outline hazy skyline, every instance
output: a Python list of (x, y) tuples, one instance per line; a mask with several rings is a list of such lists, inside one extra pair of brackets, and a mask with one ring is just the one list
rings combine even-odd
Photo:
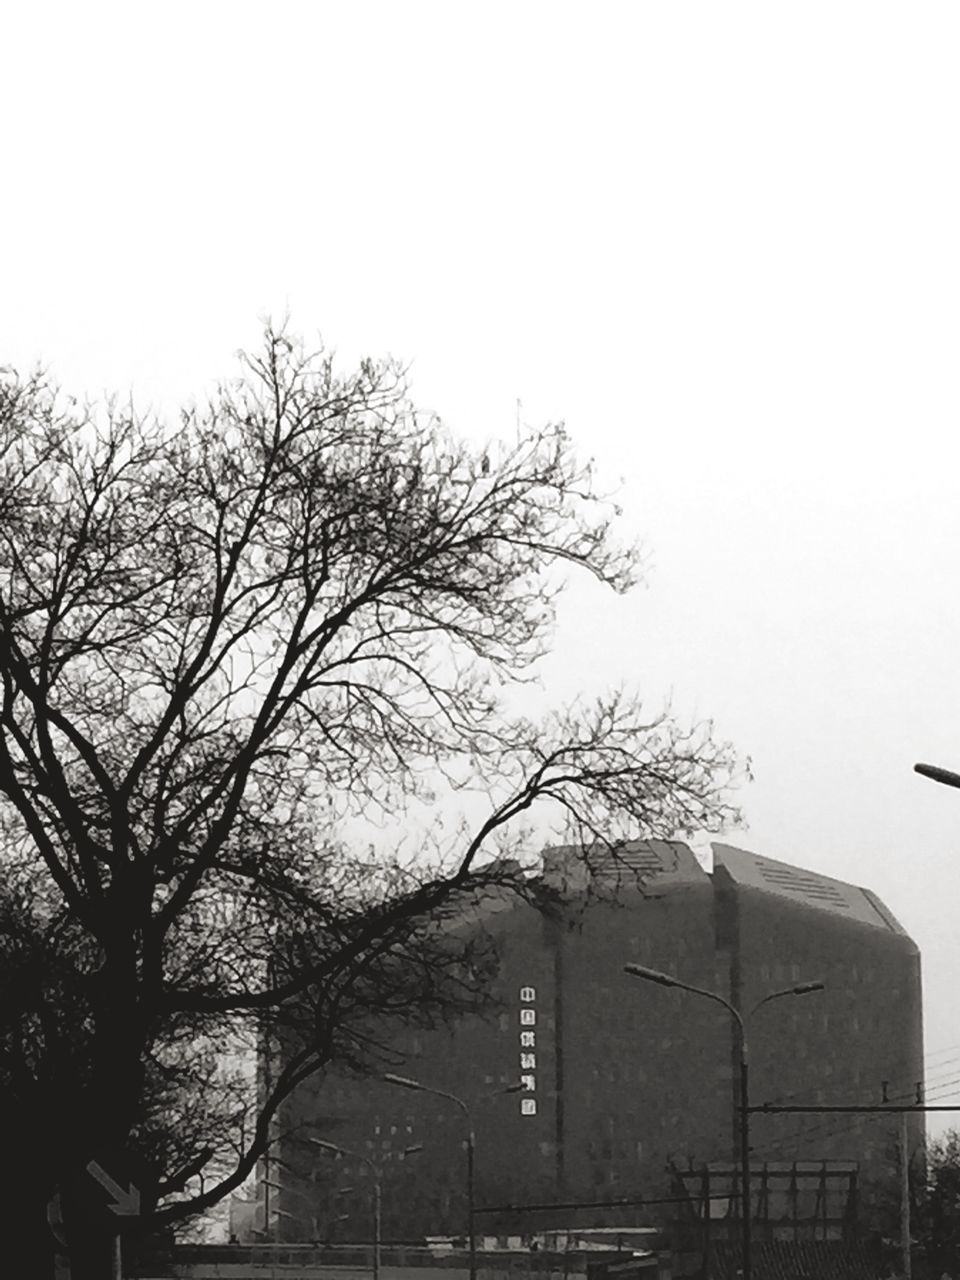
[(916, 759), (960, 769), (960, 663), (957, 346), (960, 335), (960, 183), (956, 161), (960, 14), (950, 4), (670, 5), (337, 4), (39, 5), (8, 14), (0, 102), (5, 123), (0, 363), (25, 367), (40, 358), (71, 394), (117, 392), (169, 410), (235, 372), (234, 350), (256, 344), (262, 316), (283, 317), (308, 338), (319, 331), (345, 360), (390, 352), (410, 363), (413, 399), (474, 439), (510, 438), (517, 423), (561, 418), (619, 495), (625, 536), (641, 536), (651, 555), (648, 587), (619, 600), (588, 581), (572, 586), (542, 679), (553, 702), (621, 680), (689, 715), (707, 717), (752, 760), (755, 779), (740, 795), (748, 826), (729, 842), (875, 889), (923, 950), (931, 1100), (960, 1099), (960, 1048), (953, 984), (960, 976), (960, 795), (912, 774)]

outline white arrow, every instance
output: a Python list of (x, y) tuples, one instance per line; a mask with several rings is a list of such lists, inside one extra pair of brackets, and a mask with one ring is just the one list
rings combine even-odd
[(132, 1182), (126, 1190), (114, 1181), (96, 1161), (92, 1160), (87, 1165), (87, 1172), (105, 1189), (115, 1202), (108, 1207), (118, 1216), (137, 1216), (140, 1211), (140, 1195), (139, 1190)]

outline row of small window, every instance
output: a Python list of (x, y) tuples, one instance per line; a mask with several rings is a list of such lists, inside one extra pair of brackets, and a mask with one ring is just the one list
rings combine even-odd
[(587, 1144), (587, 1155), (590, 1160), (617, 1161), (623, 1162), (630, 1161), (640, 1161), (643, 1157), (643, 1143), (638, 1140), (634, 1143), (614, 1142), (611, 1138), (603, 1141), (590, 1140)]
[[(341, 1157), (335, 1161), (335, 1172), (343, 1176), (348, 1176), (352, 1178), (366, 1178), (371, 1172), (370, 1167), (364, 1162), (354, 1162), (347, 1158)], [(402, 1149), (394, 1151), (389, 1149), (391, 1144), (386, 1140), (382, 1145), (382, 1150), (378, 1152), (376, 1162), (379, 1167), (384, 1167), (393, 1162), (403, 1162), (409, 1158), (415, 1158), (415, 1153)], [(310, 1174), (310, 1180), (318, 1181), (318, 1172), (315, 1168)], [(367, 1141), (366, 1146), (370, 1149), (374, 1144)]]
[[(794, 962), (788, 964), (782, 963), (764, 964), (759, 967), (760, 981), (783, 981), (798, 982), (810, 974), (803, 974), (801, 964)], [(854, 964), (847, 967), (845, 976), (850, 983), (870, 985), (876, 983), (877, 973), (873, 966), (861, 966)]]
[[(671, 937), (668, 942), (676, 948), (675, 954), (667, 955), (663, 949), (666, 938), (661, 935), (632, 936), (627, 942), (627, 948), (632, 957), (655, 957), (667, 972), (675, 972), (682, 958), (690, 954), (691, 949), (683, 939), (678, 937)], [(695, 946), (692, 950), (699, 953), (708, 959), (713, 946), (712, 935), (709, 939), (705, 938), (702, 946)]]
[[(607, 1088), (596, 1090), (592, 1086), (587, 1086), (578, 1091), (578, 1103), (586, 1110), (591, 1110), (594, 1106), (601, 1107), (609, 1105), (610, 1093)], [(680, 1120), (680, 1113), (676, 1110), (661, 1109), (648, 1112), (648, 1123), (662, 1128), (678, 1124)], [(623, 1122), (621, 1118), (609, 1117), (607, 1122), (609, 1127), (613, 1128)]]
[[(784, 963), (764, 964), (759, 967), (760, 981), (797, 982), (802, 980), (801, 967), (799, 963), (793, 962), (789, 964)], [(775, 944), (777, 939), (770, 939)]]

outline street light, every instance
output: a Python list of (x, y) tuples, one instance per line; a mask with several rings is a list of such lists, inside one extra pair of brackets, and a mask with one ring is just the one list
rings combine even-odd
[(466, 1189), (467, 1193), (468, 1225), (469, 1280), (476, 1280), (476, 1250), (474, 1228), (475, 1203), (474, 1198), (475, 1135), (471, 1111), (467, 1103), (456, 1095), (424, 1084), (416, 1080), (387, 1072), (383, 1077), (385, 1082), (404, 1088), (433, 1094), (451, 1101), (461, 1109), (466, 1120), (467, 1127)]
[[(411, 1090), (429, 1093), (450, 1100), (461, 1109), (467, 1122), (466, 1186), (468, 1211), (468, 1236), (469, 1280), (476, 1280), (476, 1246), (474, 1229), (475, 1209), (475, 1155), (476, 1145), (474, 1124), (470, 1107), (463, 1099), (453, 1094), (410, 1078), (386, 1072), (382, 1078), (385, 1082)], [(524, 1090), (523, 1081), (518, 1081), (485, 1096), (486, 1100)]]
[[(379, 1280), (381, 1261), (382, 1211), (382, 1167), (369, 1156), (311, 1136), (306, 1140), (311, 1144), (335, 1154), (362, 1161), (371, 1170), (374, 1184), (373, 1280)], [(404, 1148), (402, 1155), (414, 1154), (422, 1150), (422, 1144), (415, 1144)]]
[[(688, 984), (673, 976), (635, 963), (627, 963), (623, 969), (629, 975), (664, 986), (681, 989), (699, 995), (723, 1005), (733, 1018), (738, 1031), (739, 1061), (739, 1123), (740, 1155), (742, 1270), (743, 1280), (752, 1280), (749, 1132), (749, 1098), (748, 1049), (744, 1016), (724, 997), (714, 992)], [(785, 996), (800, 996), (825, 989), (823, 982), (816, 981), (802, 983), (767, 994), (752, 1007), (747, 1016), (751, 1018), (766, 1003)]]
[(914, 766), (914, 771), (923, 776), (948, 786), (960, 787), (960, 775), (954, 772), (941, 767), (917, 762)]

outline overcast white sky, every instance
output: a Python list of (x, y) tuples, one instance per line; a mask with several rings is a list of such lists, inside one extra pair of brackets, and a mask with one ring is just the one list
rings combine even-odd
[(642, 686), (651, 702), (708, 716), (752, 758), (756, 780), (741, 797), (750, 828), (731, 842), (876, 889), (920, 944), (924, 955), (930, 1100), (960, 1099), (960, 1038), (955, 987), (960, 975), (960, 794), (914, 776), (916, 759), (960, 768), (960, 515), (958, 341), (960, 334), (960, 10), (954, 4), (817, 3), (282, 3), (35, 3), (7, 11), (3, 37), (0, 364), (43, 360), (72, 391), (134, 390), (139, 403), (172, 406), (234, 371), (233, 351), (256, 342), (261, 317), (290, 312), (296, 329), (324, 335), (347, 359), (390, 352), (411, 362), (414, 398), (477, 438), (511, 434), (519, 398), (528, 423), (562, 416), (608, 479), (624, 478), (625, 531), (641, 535), (652, 552), (650, 586), (621, 601), (584, 582), (571, 594), (544, 679), (558, 699), (611, 678)]

